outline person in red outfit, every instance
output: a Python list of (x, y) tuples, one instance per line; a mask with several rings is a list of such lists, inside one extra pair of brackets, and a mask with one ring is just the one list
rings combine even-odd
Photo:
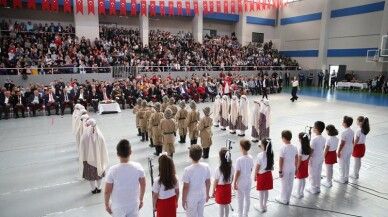
[(200, 83), (198, 88), (197, 89), (199, 94), (199, 98), (203, 100), (201, 101), (204, 102), (207, 97), (206, 91), (205, 88), (204, 88), (202, 83)]

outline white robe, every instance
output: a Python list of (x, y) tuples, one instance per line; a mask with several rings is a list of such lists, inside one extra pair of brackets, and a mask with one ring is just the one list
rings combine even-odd
[(221, 109), (221, 100), (222, 100), (218, 95), (215, 99), (215, 101), (213, 105), (213, 114), (214, 118), (213, 119), (216, 124), (219, 122), (220, 122), (221, 114), (220, 115)]
[(243, 96), (240, 100), (239, 115), (240, 116), (242, 117), (242, 122), (244, 126), (248, 127), (248, 123), (249, 107), (249, 103), (247, 98), (244, 99)]
[(260, 112), (261, 113), (265, 115), (267, 121), (266, 122), (266, 128), (269, 128), (271, 124), (271, 120), (270, 105), (268, 100), (264, 101), (261, 101)]
[(221, 117), (226, 120), (228, 120), (229, 116), (229, 105), (228, 98), (224, 99), (226, 98), (223, 98), (221, 104), (222, 113)]
[(79, 124), (80, 125), (76, 126), (76, 132), (75, 134), (76, 146), (78, 153), (80, 149), (80, 142), (83, 134), (86, 127), (86, 123), (89, 118), (89, 116), (87, 115), (82, 115), (79, 120)]
[(233, 96), (233, 97), (230, 104), (230, 119), (229, 119), (231, 124), (234, 126), (237, 124), (238, 115), (239, 111), (239, 104), (236, 96)]

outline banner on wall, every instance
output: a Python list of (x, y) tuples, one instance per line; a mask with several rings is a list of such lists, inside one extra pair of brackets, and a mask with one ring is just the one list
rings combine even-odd
[(178, 13), (177, 14), (181, 16), (183, 15), (182, 10), (182, 2), (179, 0), (177, 2), (177, 11)]
[(207, 1), (203, 1), (203, 13), (205, 16), (208, 12), (208, 2)]
[(51, 10), (56, 12), (60, 11), (59, 10), (58, 0), (52, 0), (51, 3)]
[(165, 16), (165, 4), (164, 0), (160, 0), (162, 1), (159, 1), (160, 11), (161, 16)]
[(174, 14), (174, 2), (172, 1), (170, 1), (168, 2), (169, 16), (173, 16)]
[(150, 1), (149, 12), (150, 16), (156, 16), (156, 2), (152, 0)]
[(101, 14), (105, 14), (103, 15), (107, 14), (105, 12), (105, 1), (103, 0), (98, 0), (98, 13)]
[(185, 3), (186, 15), (189, 16), (191, 15), (190, 1), (186, 1)]
[(22, 8), (22, 0), (13, 0), (13, 8)]
[(214, 4), (213, 0), (210, 0), (209, 5), (209, 10), (212, 15), (214, 12)]
[(43, 11), (50, 10), (50, 7), (49, 0), (42, 0), (42, 9)]
[(231, 13), (235, 13), (235, 1), (233, 0), (231, 2)]
[(126, 16), (126, 0), (120, 0), (120, 16)]
[(79, 13), (83, 14), (83, 1), (81, 0), (76, 0), (76, 13), (78, 14)]
[(255, 9), (255, 2), (251, 1), (250, 4), (250, 11), (254, 11)]
[(238, 13), (242, 13), (243, 11), (243, 9), (242, 0), (238, 0)]
[(228, 4), (228, 0), (224, 0), (224, 13), (228, 14), (229, 5)]
[(199, 15), (199, 12), (198, 1), (195, 1), (194, 4), (194, 13), (195, 15)]
[[(36, 8), (36, 1), (34, 0), (28, 0), (27, 5), (28, 5), (28, 9), (31, 9), (35, 10)], [(3, 1), (0, 1), (0, 5), (3, 5), (2, 2)], [(5, 2), (7, 1), (5, 0), (4, 0)], [(5, 5), (4, 7), (6, 7)]]
[(222, 1), (218, 0), (216, 1), (216, 5), (217, 13), (221, 13), (221, 2)]
[(0, 5), (4, 7), (7, 7), (7, 0), (0, 0)]
[(147, 1), (143, 0), (141, 2), (141, 15), (146, 16), (147, 16), (147, 9), (146, 2)]
[(256, 10), (260, 11), (261, 9), (261, 0), (258, 0), (256, 4)]
[(248, 12), (248, 0), (244, 0), (244, 11), (247, 12)]
[(131, 0), (131, 16), (136, 16), (137, 13), (136, 9), (137, 11), (136, 4), (136, 0)]
[(116, 15), (116, 4), (115, 0), (110, 0), (110, 15)]
[(87, 0), (88, 2), (88, 14), (93, 13), (91, 14), (95, 15), (94, 4), (94, 0)]

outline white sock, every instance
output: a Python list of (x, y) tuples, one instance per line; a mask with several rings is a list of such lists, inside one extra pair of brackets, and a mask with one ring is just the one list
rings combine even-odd
[(304, 190), (306, 182), (306, 179), (299, 179), (298, 182), (298, 188), (299, 186), (298, 190), (298, 194), (300, 195), (304, 195)]
[(359, 175), (359, 173), (361, 166), (361, 158), (354, 158), (354, 170), (353, 174), (357, 176)]
[(264, 190), (264, 196), (263, 207), (266, 208), (267, 206), (267, 204), (269, 193), (267, 189), (265, 192)]
[(95, 181), (89, 181), (90, 186), (92, 190), (95, 190), (96, 186)]
[(240, 134), (241, 132), (241, 134), (245, 134), (245, 130), (241, 130)]
[(225, 215), (223, 216), (228, 217), (229, 215), (229, 205), (224, 205)]
[(96, 181), (97, 185), (97, 187), (100, 191), (102, 188), (101, 189), (102, 180), (101, 179)]
[(264, 206), (265, 195), (265, 191), (259, 191), (259, 202), (260, 208), (263, 208)]
[(327, 178), (327, 182), (331, 183), (332, 182), (333, 170), (333, 165), (331, 164), (326, 164), (326, 170)]
[(219, 205), (219, 217), (224, 217), (224, 205)]

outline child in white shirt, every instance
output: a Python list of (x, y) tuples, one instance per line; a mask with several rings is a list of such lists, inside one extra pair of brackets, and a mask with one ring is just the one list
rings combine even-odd
[(366, 148), (365, 149), (366, 136), (370, 131), (369, 119), (367, 117), (359, 116), (357, 119), (357, 124), (359, 127), (359, 129), (357, 129), (356, 134), (353, 145), (354, 147), (352, 155), (354, 159), (354, 172), (349, 176), (357, 180), (359, 177), (359, 173), (361, 166), (361, 158), (364, 157)]
[(310, 141), (309, 137), (307, 133), (301, 132), (298, 137), (299, 137), (300, 146), (298, 149), (298, 156), (297, 165), (295, 178), (298, 180), (296, 189), (293, 195), (293, 196), (297, 198), (301, 198), (304, 197), (304, 190), (306, 182), (306, 179), (309, 175), (308, 168), (309, 164), (309, 160), (311, 152)]
[(353, 118), (346, 116), (343, 118), (343, 122), (342, 124), (345, 129), (344, 130), (341, 134), (341, 140), (339, 146), (339, 148), (337, 154), (339, 161), (339, 171), (340, 177), (337, 181), (342, 184), (347, 184), (349, 176), (350, 158), (353, 151), (353, 147), (354, 131), (350, 128), (353, 122)]
[(335, 127), (334, 125), (327, 125), (326, 128), (327, 133), (329, 137), (328, 137), (324, 151), (325, 160), (326, 168), (326, 181), (322, 181), (322, 185), (326, 187), (331, 187), (332, 185), (333, 169), (333, 165), (338, 162), (337, 161), (337, 156), (336, 151), (338, 146), (339, 140), (337, 137), (338, 133), (338, 131)]
[(323, 153), (326, 142), (326, 139), (321, 135), (322, 133), (325, 129), (325, 125), (322, 121), (318, 121), (314, 123), (313, 131), (316, 136), (311, 142), (311, 151), (309, 165), (309, 174), (310, 188), (306, 189), (309, 193), (316, 194), (320, 193), (321, 178), (322, 166), (324, 159), (324, 153)]

